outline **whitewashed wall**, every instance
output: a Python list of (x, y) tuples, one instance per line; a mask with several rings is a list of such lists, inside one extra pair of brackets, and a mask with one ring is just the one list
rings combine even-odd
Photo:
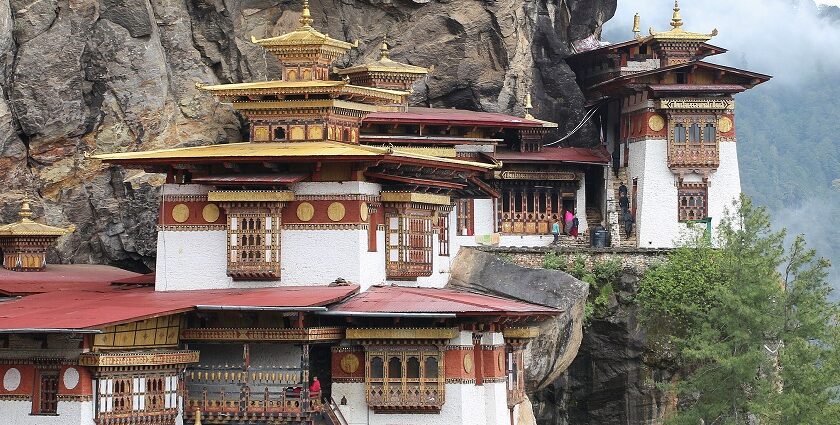
[(668, 167), (667, 154), (667, 140), (647, 140), (630, 143), (628, 174), (628, 187), (632, 187), (633, 178), (638, 178), (637, 208), (636, 223), (637, 240), (640, 248), (655, 248), (672, 247), (679, 238), (685, 226), (679, 223), (678, 217), (677, 189), (674, 175)]
[(732, 210), (733, 201), (739, 198), (741, 191), (739, 168), (737, 156), (737, 147), (736, 142), (721, 142), (719, 145), (720, 165), (717, 171), (712, 173), (708, 190), (708, 214), (712, 219), (712, 223), (713, 229), (717, 229), (727, 209)]
[(0, 402), (0, 423), (12, 425), (95, 425), (94, 418), (94, 411), (92, 402), (88, 401), (81, 402), (77, 401), (59, 401), (57, 407), (57, 415), (31, 415), (32, 407), (32, 402), (28, 400), (4, 400)]

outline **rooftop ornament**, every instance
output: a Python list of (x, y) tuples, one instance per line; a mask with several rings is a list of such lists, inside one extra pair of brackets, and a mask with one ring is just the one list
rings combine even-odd
[[(681, 17), (678, 0), (675, 1), (671, 23), (672, 29), (664, 32), (658, 32), (651, 28), (649, 29), (650, 35), (647, 39), (658, 40), (674, 40), (697, 41), (703, 42), (707, 41), (718, 34), (718, 30), (714, 29), (710, 34), (688, 32), (683, 29), (683, 21)], [(634, 32), (636, 32), (635, 23), (634, 21)]]
[(9, 224), (0, 226), (0, 246), (3, 252), (3, 267), (9, 270), (18, 271), (41, 271), (46, 265), (46, 252), (58, 238), (74, 231), (76, 226), (61, 228), (39, 223), (32, 220), (33, 213), (30, 206), (29, 198), (24, 198), (19, 213), (19, 221)]

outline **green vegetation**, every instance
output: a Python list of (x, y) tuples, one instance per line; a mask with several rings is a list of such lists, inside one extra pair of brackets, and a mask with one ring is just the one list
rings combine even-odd
[(590, 284), (590, 290), (585, 309), (585, 318), (587, 322), (593, 317), (605, 317), (609, 312), (609, 304), (610, 298), (616, 291), (622, 269), (620, 261), (614, 259), (599, 261), (595, 261), (589, 266), (584, 256), (575, 256), (569, 265), (566, 257), (553, 253), (548, 253), (543, 258), (543, 268), (548, 269), (565, 271), (576, 278)]
[(803, 237), (797, 237), (786, 253), (784, 249), (785, 232), (771, 232), (768, 214), (745, 197), (721, 225), (717, 250), (698, 240), (675, 251), (666, 262), (650, 269), (641, 282), (637, 299), (643, 324), (654, 331), (652, 337), (674, 352), (685, 377), (674, 389), (679, 393), (682, 407), (671, 421), (676, 424), (746, 424), (753, 418), (764, 424), (835, 424), (840, 416), (840, 305), (828, 301), (830, 289), (826, 280), (829, 263), (807, 248)]

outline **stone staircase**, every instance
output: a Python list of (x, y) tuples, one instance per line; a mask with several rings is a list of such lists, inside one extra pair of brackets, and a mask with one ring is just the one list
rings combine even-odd
[[(620, 214), (620, 209), (618, 208), (619, 192), (619, 188), (622, 182), (624, 182), (628, 189), (628, 197), (632, 196), (632, 183), (627, 176), (626, 166), (619, 169), (618, 176), (613, 179), (613, 196), (615, 200), (618, 213)], [(623, 222), (619, 221), (619, 225), (621, 228), (619, 233), (620, 237), (618, 241), (613, 240), (613, 246), (616, 246), (626, 248), (632, 248), (637, 247), (636, 232), (636, 228), (634, 224), (633, 232), (630, 236), (630, 239), (625, 237)]]

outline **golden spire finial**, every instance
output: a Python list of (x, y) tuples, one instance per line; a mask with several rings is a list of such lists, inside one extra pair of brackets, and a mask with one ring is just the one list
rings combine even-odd
[(200, 408), (196, 407), (195, 412), (195, 416), (194, 425), (202, 425), (201, 416), (201, 412)]
[(525, 118), (530, 119), (534, 118), (533, 117), (530, 112), (533, 109), (532, 100), (530, 93), (527, 93), (525, 99), (524, 103), (525, 113)]
[(309, 7), (309, 0), (304, 0), (303, 8), (301, 16), (299, 20), (300, 23), (303, 28), (309, 28), (313, 22), (310, 12)]
[(21, 220), (29, 220), (33, 214), (30, 205), (30, 201), (28, 197), (25, 197), (22, 201), (21, 208), (19, 212), (19, 216)]
[(680, 13), (680, 9), (679, 5), (678, 0), (675, 0), (675, 1), (671, 23), (673, 29), (677, 29), (679, 28), (683, 25)]
[(633, 32), (636, 38), (640, 38), (640, 16), (637, 12), (634, 16), (633, 23)]
[(380, 60), (389, 60), (389, 49), (387, 41), (387, 35), (383, 37), (383, 39), (382, 43), (380, 47)]

